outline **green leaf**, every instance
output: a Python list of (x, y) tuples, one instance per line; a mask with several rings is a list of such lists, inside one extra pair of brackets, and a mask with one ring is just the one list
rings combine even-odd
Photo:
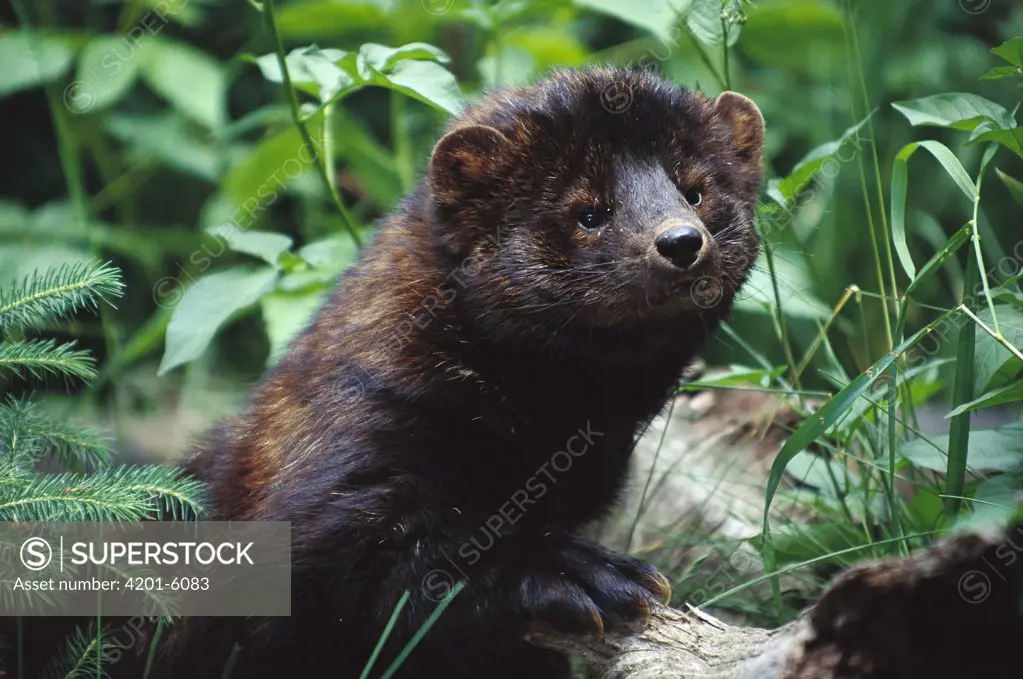
[(996, 167), (995, 172), (1009, 191), (1014, 200), (1018, 203), (1023, 204), (1023, 182), (1020, 181), (1008, 175)]
[(298, 255), (309, 264), (314, 267), (339, 272), (354, 263), (358, 254), (358, 249), (346, 234), (339, 234), (309, 243), (298, 250)]
[(225, 124), (227, 118), (226, 105), (227, 76), (223, 66), (205, 53), (185, 44), (154, 38), (148, 43), (148, 53), (141, 67), (143, 76), (152, 88), (184, 114), (211, 129), (216, 129)]
[(227, 233), (222, 233), (221, 227), (211, 227), (206, 230), (211, 236), (224, 239), (231, 250), (257, 257), (272, 265), (276, 266), (281, 255), (293, 245), (293, 239), (286, 235), (272, 232), (258, 231), (247, 231), (234, 229)]
[(221, 190), (238, 206), (233, 221), (247, 229), (258, 216), (276, 202), (282, 193), (295, 188), (302, 174), (315, 172), (312, 150), (318, 155), (323, 146), (321, 116), (307, 124), (315, 149), (307, 148), (298, 129), (293, 124), (261, 139), (248, 153), (232, 166), (224, 178)]
[(826, 563), (842, 566), (848, 566), (860, 560), (856, 554), (835, 554), (851, 548), (868, 546), (871, 542), (870, 536), (854, 525), (838, 522), (804, 525), (793, 523), (782, 528), (773, 536), (775, 552), (779, 565), (804, 562), (813, 559), (820, 559), (819, 563)]
[(1019, 156), (1023, 157), (1023, 131), (1018, 127), (1010, 129), (992, 129), (991, 125), (981, 125), (975, 130), (968, 143), (990, 142), (994, 142), (1007, 148), (1015, 153)]
[(970, 402), (962, 404), (950, 412), (947, 417), (952, 417), (983, 408), (1023, 401), (1023, 380), (988, 392)]
[[(1000, 342), (986, 332), (980, 332), (976, 338), (975, 359), (975, 380), (974, 393), (981, 393), (1004, 385), (1018, 375), (1023, 369), (1023, 361), (1016, 357)], [(999, 322), (999, 326), (1005, 340), (1010, 346), (1023, 347), (1023, 311), (1011, 305), (995, 304), (994, 310)], [(991, 309), (985, 308), (976, 315), (991, 328), (992, 322)]]
[(976, 187), (961, 163), (947, 147), (935, 141), (923, 141), (908, 144), (901, 149), (894, 162), (891, 184), (891, 207), (893, 242), (901, 265), (912, 282), (916, 277), (916, 269), (907, 245), (906, 234), (906, 204), (908, 188), (908, 161), (918, 149), (923, 148), (931, 153), (938, 161), (972, 203), (977, 197)]
[(1019, 520), (1018, 514), (1020, 501), (1019, 488), (1019, 480), (1012, 475), (1004, 474), (984, 480), (977, 488), (974, 494), (972, 504), (972, 514), (967, 515), (956, 522), (956, 529), (974, 532), (993, 529), (1001, 531)]
[(121, 99), (128, 91), (135, 81), (141, 65), (145, 59), (145, 48), (149, 41), (140, 41), (136, 46), (121, 36), (100, 36), (90, 41), (85, 48), (79, 60), (75, 83), (77, 96), (69, 101), (66, 95), (65, 102), (75, 113), (106, 108)]
[[(450, 62), (450, 57), (441, 49), (428, 43), (416, 42), (393, 48), (384, 45), (373, 43), (366, 43), (361, 46), (358, 55), (357, 64), (361, 73), (366, 65), (378, 71), (388, 71), (400, 61), (406, 59), (430, 61), (446, 64)], [(369, 78), (368, 74), (362, 77)]]
[(167, 329), (165, 351), (158, 372), (161, 376), (175, 367), (195, 359), (203, 353), (221, 326), (238, 312), (255, 304), (261, 296), (272, 288), (277, 278), (278, 272), (276, 268), (269, 267), (253, 271), (239, 268), (205, 276), (186, 291), (175, 309)]
[(996, 80), (1010, 77), (1023, 76), (1023, 71), (1019, 67), (1011, 66), (999, 66), (991, 69), (980, 78), (982, 80)]
[(291, 293), (275, 292), (264, 296), (260, 301), (265, 326), (270, 342), (269, 365), (276, 363), (285, 353), (290, 343), (309, 323), (326, 299), (328, 292), (324, 287), (320, 292), (306, 293)]
[(839, 139), (818, 146), (805, 155), (795, 166), (787, 176), (781, 179), (771, 180), (769, 190), (770, 196), (785, 209), (791, 209), (798, 195), (803, 189), (823, 167), (825, 163), (832, 159), (851, 141), (858, 153), (862, 141), (859, 137), (859, 132), (869, 119), (876, 112), (876, 108), (863, 120), (843, 132)]
[(368, 82), (395, 90), (419, 100), (434, 107), (452, 114), (460, 112), (464, 104), (464, 96), (453, 74), (438, 63), (425, 61), (404, 60), (397, 62), (391, 72), (385, 74), (374, 70), (369, 75)]
[(65, 40), (55, 37), (8, 30), (5, 34), (0, 34), (0, 63), (3, 67), (0, 71), (0, 98), (19, 91), (47, 84), (63, 76), (70, 66), (75, 53)]
[(686, 24), (690, 30), (701, 42), (712, 45), (721, 45), (725, 40), (727, 33), (727, 46), (732, 46), (738, 39), (742, 26), (736, 21), (742, 14), (742, 0), (692, 0), (689, 10), (685, 17)]
[(646, 0), (640, 4), (632, 0), (574, 0), (575, 5), (613, 17), (641, 29), (648, 31), (664, 41), (671, 40), (671, 29), (678, 19), (689, 10), (694, 0)]
[(1009, 129), (1016, 126), (1015, 121), (1010, 113), (1004, 107), (981, 96), (969, 93), (945, 93), (909, 101), (893, 102), (892, 106), (906, 117), (913, 126), (927, 125), (945, 127), (970, 131), (986, 120), (992, 121), (1001, 129)]
[(1023, 67), (1023, 37), (1014, 37), (1004, 43), (1000, 46), (992, 49), (991, 52), (1017, 67)]
[(778, 366), (771, 370), (757, 369), (744, 366), (729, 366), (726, 370), (711, 373), (696, 381), (684, 383), (681, 387), (686, 390), (697, 390), (714, 387), (731, 386), (746, 384), (759, 385), (766, 388), (775, 379), (781, 375), (787, 370), (787, 366)]
[[(356, 83), (350, 74), (338, 66), (337, 62), (344, 58), (347, 53), (336, 49), (321, 49), (315, 46), (295, 48), (286, 57), (285, 62), (293, 86), (326, 102), (342, 92), (356, 87)], [(276, 83), (281, 83), (283, 79), (276, 53), (270, 53), (254, 59), (266, 80)]]
[(948, 239), (921, 269), (919, 273), (915, 276), (906, 290), (906, 295), (910, 295), (916, 288), (924, 282), (958, 251), (961, 246), (968, 240), (972, 232), (972, 223), (967, 223)]
[[(1002, 428), (986, 430), (974, 430), (970, 432), (967, 456), (969, 468), (974, 471), (987, 470), (1006, 472), (1018, 469), (1023, 463), (1023, 424), (1015, 423)], [(903, 444), (898, 448), (899, 455), (918, 468), (943, 473), (947, 470), (949, 435), (931, 437), (929, 441), (924, 439), (917, 439)]]

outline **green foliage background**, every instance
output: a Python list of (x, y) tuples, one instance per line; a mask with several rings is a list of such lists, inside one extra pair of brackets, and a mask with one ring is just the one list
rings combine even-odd
[[(758, 217), (768, 249), (730, 324), (707, 352), (711, 363), (733, 368), (704, 384), (775, 391), (805, 414), (835, 396), (789, 439), (772, 476), (773, 493), (787, 464), (820, 480), (809, 505), (833, 524), (787, 527), (772, 539), (768, 525), (760, 543), (769, 569), (803, 561), (843, 562), (835, 552), (866, 547), (857, 557), (904, 551), (979, 508), (1004, 520), (1015, 508), (1023, 450), (1013, 427), (971, 426), (971, 412), (997, 404), (995, 425), (1019, 418), (1023, 299), (1018, 280), (1023, 264), (1023, 162), (1016, 118), (1020, 99), (1023, 8), (1014, 1), (666, 0), (232, 0), (17, 0), (0, 9), (0, 140), (6, 173), (0, 188), (0, 287), (48, 268), (110, 259), (126, 283), (119, 309), (45, 328), (98, 356), (97, 378), (72, 392), (55, 380), (39, 391), (51, 412), (112, 424), (123, 450), (131, 420), (173, 417), (184, 402), (206, 406), (214, 393), (222, 397), (194, 427), (233, 407), (304, 323), (384, 213), (414, 184), (449, 115), (486, 88), (531, 82), (553, 67), (608, 63), (655, 69), (676, 82), (709, 93), (735, 88), (757, 101), (767, 121), (767, 185)], [(920, 422), (929, 408), (940, 419), (953, 411), (949, 435), (931, 434)], [(0, 390), (24, 397), (27, 389), (17, 376), (0, 374)], [(181, 455), (175, 446), (149, 441), (160, 456)], [(281, 83), (284, 53), (292, 83)], [(897, 477), (913, 490), (896, 492)], [(776, 587), (776, 614), (785, 616)]]

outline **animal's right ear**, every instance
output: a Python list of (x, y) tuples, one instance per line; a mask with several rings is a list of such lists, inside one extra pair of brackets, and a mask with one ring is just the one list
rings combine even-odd
[(480, 125), (471, 125), (453, 130), (440, 139), (433, 150), (430, 165), (430, 174), (435, 192), (442, 198), (447, 194), (455, 198), (466, 190), (485, 186), (505, 170), (510, 162), (512, 143), (507, 137), (492, 127)]

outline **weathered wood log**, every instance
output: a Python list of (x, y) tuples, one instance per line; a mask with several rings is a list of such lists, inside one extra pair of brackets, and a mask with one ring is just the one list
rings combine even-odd
[(853, 567), (838, 577), (815, 606), (790, 625), (774, 630), (730, 626), (694, 608), (687, 612), (659, 606), (643, 630), (579, 638), (537, 630), (529, 636), (530, 642), (581, 657), (602, 670), (604, 679), (830, 679), (913, 679), (1023, 677), (1023, 614), (1020, 609), (1023, 580), (1023, 530), (1022, 526), (1005, 534), (960, 535), (907, 558), (881, 561)]

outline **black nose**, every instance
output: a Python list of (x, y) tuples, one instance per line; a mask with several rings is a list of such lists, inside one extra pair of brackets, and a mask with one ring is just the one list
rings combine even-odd
[(704, 243), (703, 236), (699, 230), (690, 226), (677, 226), (669, 229), (657, 236), (655, 240), (655, 246), (658, 252), (676, 266), (685, 269), (690, 268), (697, 260)]

